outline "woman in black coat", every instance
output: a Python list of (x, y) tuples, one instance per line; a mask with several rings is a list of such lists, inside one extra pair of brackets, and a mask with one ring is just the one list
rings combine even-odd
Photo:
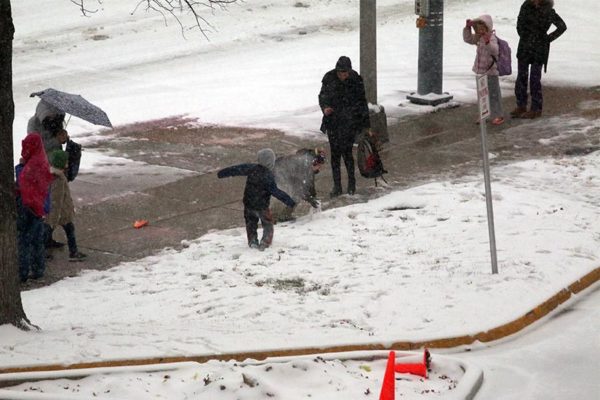
[(332, 173), (334, 186), (330, 194), (331, 198), (342, 194), (341, 175), (341, 159), (343, 158), (348, 176), (348, 194), (353, 195), (355, 191), (354, 161), (352, 153), (352, 148), (356, 137), (363, 129), (370, 128), (369, 112), (365, 94), (365, 90), (362, 78), (357, 72), (352, 69), (351, 60), (345, 56), (341, 56), (336, 63), (336, 68), (326, 73), (323, 78), (320, 92), (318, 97), (320, 106), (323, 112), (321, 131), (328, 136), (330, 147)]
[[(518, 67), (518, 73), (515, 85), (515, 92), (517, 107), (510, 114), (516, 118), (536, 118), (541, 116), (543, 105), (542, 87), (541, 83), (542, 67), (546, 70), (549, 55), (550, 43), (563, 34), (567, 28), (566, 24), (553, 8), (554, 4), (553, 0), (527, 0), (521, 5), (517, 23), (517, 31), (520, 38), (517, 51)], [(528, 79), (531, 97), (531, 109), (527, 111), (528, 96), (527, 91)], [(553, 24), (557, 28), (551, 33), (547, 32)]]

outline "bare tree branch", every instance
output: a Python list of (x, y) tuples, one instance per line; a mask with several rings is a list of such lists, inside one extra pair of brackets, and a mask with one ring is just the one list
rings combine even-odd
[[(179, 24), (182, 31), (182, 35), (185, 36), (185, 31), (191, 29), (198, 29), (208, 41), (208, 33), (216, 30), (205, 17), (201, 15), (201, 10), (209, 10), (213, 15), (216, 9), (225, 10), (228, 5), (244, 0), (205, 0), (201, 1), (195, 0), (139, 0), (132, 13), (133, 15), (138, 9), (142, 8), (149, 11), (158, 13), (162, 15), (166, 25), (170, 16)], [(90, 0), (69, 0), (79, 7), (83, 15), (87, 15), (98, 11), (98, 10), (91, 10), (85, 6)], [(192, 17), (193, 22), (190, 26), (186, 26), (183, 21), (183, 18), (186, 14)], [(97, 3), (102, 4), (102, 0), (95, 0)]]
[[(86, 8), (84, 2), (85, 4), (85, 0), (70, 0), (71, 2), (79, 7), (82, 14), (82, 15), (87, 16), (90, 14), (96, 13), (99, 10), (91, 10)], [(102, 4), (101, 0), (97, 0), (98, 4)]]

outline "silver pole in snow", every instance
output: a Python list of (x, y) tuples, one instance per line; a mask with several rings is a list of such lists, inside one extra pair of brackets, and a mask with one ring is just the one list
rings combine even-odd
[(494, 221), (491, 186), (488, 155), (487, 142), (486, 138), (487, 134), (486, 120), (490, 113), (488, 84), (487, 75), (477, 76), (477, 87), (480, 116), (480, 126), (482, 153), (484, 175), (488, 225), (492, 270), (492, 274), (498, 274)]

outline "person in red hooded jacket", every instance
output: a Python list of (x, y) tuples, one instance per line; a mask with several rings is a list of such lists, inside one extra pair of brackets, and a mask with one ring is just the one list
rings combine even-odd
[(49, 187), (53, 178), (40, 134), (34, 132), (27, 135), (22, 142), (21, 163), (15, 167), (16, 178), (17, 224), (19, 263), (19, 275), (22, 283), (28, 281), (30, 269), (34, 279), (42, 278), (45, 270), (45, 256), (43, 222), (43, 218), (47, 211), (44, 206), (47, 198)]

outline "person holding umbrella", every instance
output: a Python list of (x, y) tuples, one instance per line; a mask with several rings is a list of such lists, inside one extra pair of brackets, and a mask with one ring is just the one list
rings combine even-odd
[[(55, 150), (62, 150), (62, 144), (60, 140), (57, 136), (64, 127), (65, 114), (69, 114), (80, 118), (93, 124), (112, 128), (112, 124), (104, 111), (79, 95), (69, 93), (49, 88), (42, 91), (31, 93), (30, 97), (38, 96), (40, 100), (37, 106), (34, 116), (30, 118), (27, 129), (27, 133), (36, 132), (40, 133), (43, 141), (45, 150), (48, 155)], [(71, 140), (67, 140), (67, 152), (80, 151), (81, 147)], [(74, 168), (74, 158), (70, 157), (71, 168)], [(75, 179), (70, 172), (68, 177), (69, 181)]]
[(39, 102), (36, 108), (35, 114), (28, 120), (27, 133), (38, 132), (41, 136), (45, 151), (48, 156), (53, 150), (62, 150), (62, 146), (56, 136), (57, 134), (63, 127), (65, 117), (65, 113), (42, 99)]

